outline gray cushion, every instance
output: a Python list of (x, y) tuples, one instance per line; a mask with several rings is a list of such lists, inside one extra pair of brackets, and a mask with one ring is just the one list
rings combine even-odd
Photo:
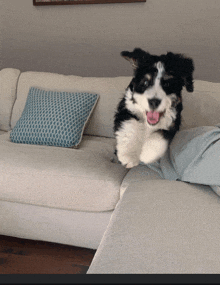
[(177, 133), (165, 155), (158, 162), (148, 165), (151, 169), (158, 172), (164, 179), (173, 180), (179, 180), (187, 182), (208, 185), (212, 187), (218, 195), (218, 191), (216, 187), (220, 187), (220, 137), (220, 124), (214, 126), (206, 126), (194, 128), (187, 130), (183, 130)]
[(40, 240), (57, 243), (65, 244), (82, 247), (97, 249), (102, 237), (111, 217), (112, 211), (98, 212), (88, 212), (58, 209), (20, 203), (9, 202), (0, 200), (0, 225), (1, 235), (12, 236), (18, 237), (24, 239)]
[(184, 87), (182, 94), (183, 102), (182, 120), (181, 129), (189, 129), (194, 127), (203, 126), (211, 126), (215, 125), (219, 123), (220, 93), (220, 83), (216, 83), (205, 81), (195, 80), (194, 85), (194, 93), (188, 93)]
[(108, 211), (114, 209), (120, 197), (120, 187), (127, 170), (119, 164), (112, 163), (110, 160), (114, 151), (114, 139), (91, 136), (84, 136), (79, 149), (69, 149), (50, 146), (46, 146), (22, 144), (16, 144), (9, 141), (9, 134), (4, 134), (0, 136), (0, 150), (1, 154), (0, 167), (0, 180), (1, 186), (0, 199), (6, 201), (23, 203), (64, 209), (84, 211)]
[(170, 154), (172, 163), (181, 180), (184, 181), (203, 184), (208, 185), (220, 185), (220, 123), (218, 127), (214, 127), (208, 126), (193, 128), (189, 130), (185, 130), (178, 133), (175, 137), (170, 147)]
[(220, 273), (220, 250), (219, 243), (220, 229), (219, 225), (220, 215), (220, 197), (214, 193), (209, 186), (190, 185), (184, 182), (177, 181), (157, 180), (152, 180), (145, 182), (137, 183), (128, 188), (116, 208), (90, 267), (87, 273), (155, 273)]

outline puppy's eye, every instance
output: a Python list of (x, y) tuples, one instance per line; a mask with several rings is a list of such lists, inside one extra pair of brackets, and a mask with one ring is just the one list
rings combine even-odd
[(163, 84), (163, 86), (167, 88), (168, 87), (170, 86), (170, 83), (167, 81), (166, 80)]
[(149, 85), (149, 81), (147, 80), (145, 80), (144, 83), (145, 86), (148, 86)]

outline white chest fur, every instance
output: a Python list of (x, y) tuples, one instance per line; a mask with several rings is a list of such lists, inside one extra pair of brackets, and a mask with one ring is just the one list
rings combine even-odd
[(154, 132), (153, 129), (149, 128), (147, 124), (143, 121), (138, 121), (134, 119), (132, 119), (123, 122), (121, 128), (115, 133), (116, 137), (117, 145), (116, 144), (117, 154), (118, 158), (121, 163), (128, 168), (138, 165), (140, 161), (146, 163), (146, 164), (154, 162), (164, 155), (167, 149), (168, 145), (168, 141), (164, 139), (160, 132)]

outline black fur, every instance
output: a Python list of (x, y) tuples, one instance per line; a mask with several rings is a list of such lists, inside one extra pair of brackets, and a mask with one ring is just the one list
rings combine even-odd
[(139, 118), (135, 115), (130, 112), (125, 106), (125, 98), (123, 98), (120, 102), (117, 109), (117, 113), (115, 115), (114, 128), (114, 132), (116, 132), (121, 126), (121, 124), (122, 122), (130, 119), (133, 118), (137, 120), (139, 120)]

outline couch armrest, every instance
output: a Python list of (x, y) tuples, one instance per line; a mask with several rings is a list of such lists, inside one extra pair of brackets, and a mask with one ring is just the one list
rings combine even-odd
[(7, 131), (11, 130), (11, 126), (10, 123), (12, 110), (16, 97), (17, 83), (20, 73), (21, 72), (17, 69), (9, 68), (5, 68), (0, 71), (0, 130)]

